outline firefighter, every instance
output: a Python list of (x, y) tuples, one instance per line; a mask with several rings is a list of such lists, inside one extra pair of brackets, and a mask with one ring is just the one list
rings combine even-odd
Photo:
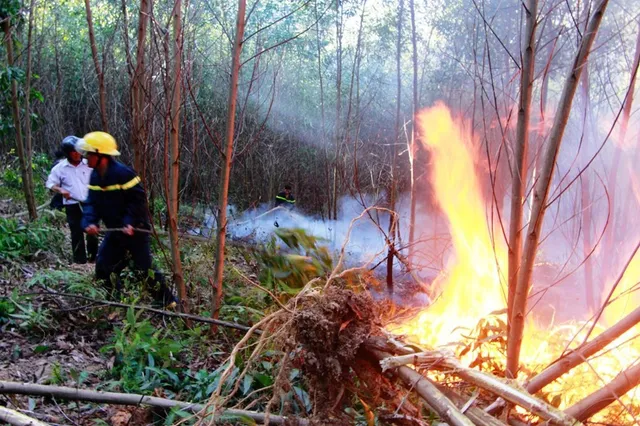
[(295, 205), (295, 198), (291, 191), (292, 189), (290, 185), (285, 185), (284, 190), (277, 195), (275, 204), (277, 208), (278, 206), (284, 205), (289, 208), (293, 208)]
[(78, 138), (74, 136), (68, 136), (61, 142), (61, 152), (63, 156), (52, 169), (46, 181), (46, 187), (55, 193), (65, 211), (68, 225), (70, 230), (73, 258), (73, 263), (84, 264), (88, 261), (92, 264), (95, 260), (98, 248), (98, 238), (94, 235), (86, 235), (86, 249), (82, 223), (82, 203), (87, 197), (87, 188), (92, 171), (75, 147)]
[(150, 250), (150, 235), (147, 231), (151, 229), (146, 200), (146, 194), (140, 179), (132, 169), (117, 161), (115, 157), (120, 155), (116, 141), (110, 134), (103, 132), (93, 132), (84, 136), (77, 145), (87, 158), (88, 164), (93, 170), (88, 188), (89, 194), (83, 216), (83, 228), (88, 235), (98, 235), (101, 220), (108, 230), (98, 251), (96, 263), (96, 277), (115, 288), (117, 294), (121, 291), (120, 273), (126, 266), (129, 254), (133, 265), (133, 269), (145, 279), (151, 277), (149, 287), (155, 299), (167, 307), (174, 307), (178, 301), (166, 284), (162, 273), (152, 268), (152, 258)]

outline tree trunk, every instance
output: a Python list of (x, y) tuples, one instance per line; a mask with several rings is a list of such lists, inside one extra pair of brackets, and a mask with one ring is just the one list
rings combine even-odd
[[(610, 171), (607, 186), (609, 194), (609, 201), (611, 216), (611, 225), (605, 237), (604, 245), (602, 253), (605, 253), (604, 262), (604, 272), (609, 271), (614, 267), (617, 251), (614, 246), (616, 241), (616, 230), (619, 224), (617, 219), (629, 217), (625, 215), (625, 208), (622, 215), (616, 215), (616, 204), (617, 176), (620, 165), (621, 154), (623, 150), (621, 147), (625, 143), (634, 96), (637, 73), (640, 62), (640, 29), (639, 27), (636, 43), (633, 66), (632, 65), (628, 94), (624, 103), (619, 135), (619, 142), (620, 146), (615, 147), (615, 152)], [(632, 197), (626, 197), (627, 199)]]
[(109, 132), (108, 125), (106, 103), (106, 92), (104, 80), (103, 70), (99, 62), (98, 54), (95, 37), (93, 26), (91, 10), (90, 4), (90, 0), (85, 0), (86, 15), (91, 49), (96, 75), (98, 80), (99, 102), (103, 131)]
[(574, 417), (579, 421), (585, 421), (597, 413), (640, 384), (640, 363), (622, 372), (607, 385), (565, 410), (566, 413)]
[[(29, 214), (30, 220), (37, 220), (37, 209), (34, 194), (33, 181), (33, 177), (31, 165), (31, 158), (28, 151), (26, 150), (22, 136), (20, 111), (17, 79), (11, 78), (11, 105), (16, 137), (16, 150), (19, 159), (21, 170), (23, 190)], [(12, 33), (11, 29), (10, 18), (2, 19), (2, 28), (4, 33), (8, 67), (14, 67)], [(29, 116), (26, 120), (30, 120)], [(31, 121), (28, 121), (29, 126)]]
[(534, 189), (531, 220), (528, 227), (526, 240), (518, 277), (518, 282), (513, 301), (512, 324), (509, 335), (509, 361), (510, 371), (515, 374), (518, 367), (523, 334), (528, 295), (531, 287), (531, 278), (547, 202), (548, 197), (557, 157), (571, 109), (572, 104), (582, 71), (586, 65), (590, 50), (598, 31), (604, 13), (609, 0), (602, 0), (595, 9), (579, 48), (564, 86), (541, 167), (539, 178)]
[(415, 19), (415, 13), (414, 0), (409, 0), (411, 23), (412, 58), (413, 68), (413, 90), (412, 113), (412, 131), (409, 149), (410, 175), (411, 180), (410, 185), (410, 207), (409, 230), (409, 262), (413, 261), (414, 246), (415, 238), (415, 216), (417, 201), (417, 197), (415, 164), (417, 128), (418, 98), (418, 77), (417, 54), (416, 26)]
[[(397, 82), (396, 117), (394, 137), (391, 152), (391, 167), (390, 178), (391, 182), (390, 189), (390, 210), (395, 213), (396, 205), (396, 167), (397, 147), (400, 137), (401, 120), (402, 88), (401, 58), (402, 40), (402, 22), (404, 10), (404, 0), (400, 0), (398, 12), (397, 31), (397, 45), (396, 60)], [(393, 264), (395, 248), (395, 242), (397, 219), (392, 213), (389, 218), (389, 247), (387, 259), (387, 287), (391, 292), (393, 288)]]
[[(32, 143), (32, 132), (30, 106), (31, 80), (32, 80), (32, 50), (34, 21), (35, 5), (35, 0), (30, 0), (29, 16), (27, 48), (27, 65), (25, 81), (25, 124), (25, 150), (28, 168), (32, 170), (31, 164), (33, 156)], [(33, 194), (34, 186), (33, 177), (31, 173), (30, 182), (30, 190)]]
[(239, 74), (240, 68), (240, 58), (242, 49), (245, 24), (245, 18), (246, 0), (239, 0), (237, 16), (236, 31), (233, 50), (231, 77), (229, 92), (225, 139), (226, 144), (220, 179), (217, 232), (216, 257), (212, 298), (212, 317), (217, 320), (222, 301), (222, 292), (226, 237), (228, 196), (230, 173), (233, 157), (235, 118)]
[(146, 141), (146, 126), (144, 116), (144, 103), (145, 97), (144, 84), (146, 75), (145, 64), (145, 45), (147, 28), (149, 20), (152, 0), (140, 0), (140, 8), (137, 33), (136, 58), (136, 64), (132, 81), (132, 120), (133, 124), (132, 135), (132, 144), (134, 155), (134, 167), (138, 174), (144, 176), (144, 157)]
[(342, 121), (341, 117), (342, 113), (342, 84), (342, 45), (343, 27), (342, 0), (337, 0), (336, 9), (337, 7), (336, 27), (337, 45), (336, 54), (337, 58), (336, 62), (337, 66), (336, 79), (336, 108), (335, 131), (335, 154), (333, 172), (332, 208), (333, 212), (333, 219), (337, 221), (338, 187), (338, 183), (339, 175), (338, 171), (340, 155), (340, 149), (342, 141)]
[(187, 294), (182, 268), (178, 228), (179, 193), (180, 171), (180, 145), (179, 141), (180, 131), (180, 121), (182, 77), (182, 17), (181, 13), (182, 5), (182, 0), (176, 0), (173, 9), (173, 56), (174, 64), (172, 79), (173, 86), (168, 94), (172, 94), (170, 110), (171, 115), (169, 184), (167, 198), (169, 229), (171, 248), (173, 281), (176, 285), (184, 312), (189, 313)]
[[(508, 267), (508, 330), (511, 322), (511, 318), (522, 249), (523, 201), (526, 187), (527, 167), (527, 154), (529, 147), (529, 133), (533, 85), (535, 73), (535, 46), (537, 22), (537, 0), (528, 0), (527, 4), (523, 6), (526, 19), (526, 23), (524, 43), (521, 55), (522, 67), (520, 73), (520, 91), (516, 137), (515, 155), (513, 168), (510, 227), (509, 234)], [(513, 345), (508, 344), (508, 350), (506, 372), (507, 377), (514, 378), (517, 371), (517, 356), (513, 355)]]

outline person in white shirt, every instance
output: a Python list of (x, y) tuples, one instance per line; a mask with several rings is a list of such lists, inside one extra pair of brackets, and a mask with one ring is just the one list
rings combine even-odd
[(85, 247), (85, 236), (81, 225), (82, 219), (82, 203), (87, 199), (89, 182), (92, 171), (75, 147), (78, 138), (74, 136), (68, 136), (62, 142), (61, 148), (66, 158), (53, 167), (48, 177), (46, 184), (47, 188), (62, 195), (68, 224), (70, 229), (74, 263), (83, 264), (87, 262), (94, 262), (97, 254), (98, 246), (98, 237), (89, 235), (86, 236), (86, 251)]

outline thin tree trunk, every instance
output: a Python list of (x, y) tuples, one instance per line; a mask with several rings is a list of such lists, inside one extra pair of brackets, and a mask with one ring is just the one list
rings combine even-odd
[[(584, 260), (585, 281), (584, 285), (587, 304), (589, 311), (593, 313), (597, 308), (593, 278), (593, 267), (590, 254), (592, 242), (591, 188), (591, 180), (586, 173), (580, 177), (580, 206), (582, 228), (582, 244)], [(593, 124), (594, 118), (591, 113), (590, 92), (590, 79), (588, 66), (585, 66), (581, 79), (581, 88), (580, 92), (582, 99), (582, 105), (584, 109), (582, 121), (583, 125), (582, 138), (584, 147), (581, 151), (583, 157), (587, 156), (589, 143), (593, 140)]]
[[(31, 163), (33, 155), (32, 144), (32, 132), (30, 106), (30, 99), (32, 75), (32, 51), (33, 35), (35, 6), (35, 0), (30, 0), (28, 32), (27, 49), (27, 65), (25, 81), (25, 124), (25, 151), (29, 168), (31, 171)], [(30, 186), (30, 191), (33, 192), (34, 190), (33, 176), (31, 175), (29, 184)]]
[[(16, 150), (19, 160), (21, 169), (23, 190), (29, 214), (30, 220), (37, 220), (37, 209), (34, 195), (33, 184), (33, 177), (29, 152), (25, 149), (25, 145), (22, 137), (21, 122), (21, 117), (19, 103), (17, 79), (11, 78), (11, 105), (16, 137)], [(4, 32), (8, 66), (14, 67), (12, 32), (9, 18), (2, 20), (2, 28)], [(30, 121), (30, 116), (26, 118)]]
[(90, 4), (90, 0), (84, 0), (85, 4), (86, 14), (90, 44), (94, 65), (98, 82), (99, 99), (101, 118), (103, 131), (109, 132), (108, 125), (106, 103), (106, 92), (104, 80), (103, 70), (99, 62), (98, 54), (95, 37), (93, 26), (92, 16)]
[(331, 219), (332, 203), (331, 181), (329, 171), (330, 160), (329, 147), (327, 143), (324, 97), (324, 88), (322, 66), (322, 55), (319, 20), (317, 6), (317, 2), (314, 2), (314, 7), (316, 22), (316, 42), (318, 58), (318, 74), (320, 94), (321, 124), (321, 145), (324, 149), (325, 163), (326, 167), (325, 170), (326, 186), (328, 194), (327, 209), (328, 218)]
[(180, 124), (182, 76), (182, 0), (176, 0), (173, 10), (173, 45), (173, 56), (174, 64), (172, 80), (172, 94), (170, 111), (171, 115), (169, 183), (167, 200), (170, 241), (171, 247), (173, 280), (176, 285), (184, 312), (189, 313), (186, 287), (184, 279), (180, 253), (178, 226), (179, 194), (180, 170), (180, 145), (179, 141), (180, 131)]
[[(621, 156), (623, 149), (620, 147), (616, 147), (615, 152), (611, 167), (607, 186), (609, 194), (609, 201), (611, 216), (611, 226), (605, 237), (604, 245), (602, 253), (605, 253), (604, 264), (604, 270), (607, 271), (611, 270), (617, 253), (614, 246), (616, 241), (616, 230), (619, 224), (617, 218), (625, 219), (626, 217), (624, 209), (621, 215), (616, 215), (615, 209), (616, 205), (617, 179)], [(620, 124), (619, 143), (622, 147), (625, 143), (634, 97), (637, 72), (640, 62), (640, 29), (639, 27), (636, 43), (633, 66), (632, 65), (628, 94), (623, 107), (622, 119)]]
[(515, 374), (518, 366), (524, 328), (527, 300), (531, 286), (531, 278), (547, 202), (557, 157), (571, 109), (572, 104), (582, 71), (586, 65), (591, 47), (595, 39), (604, 13), (609, 0), (602, 0), (595, 9), (579, 48), (564, 86), (545, 153), (539, 177), (534, 190), (531, 220), (529, 224), (518, 279), (518, 283), (513, 301), (512, 324), (509, 335), (510, 371)]
[[(212, 317), (217, 320), (222, 301), (222, 292), (226, 237), (228, 196), (230, 173), (233, 157), (235, 117), (240, 66), (240, 58), (242, 49), (245, 24), (245, 18), (246, 0), (239, 0), (237, 16), (236, 31), (233, 50), (231, 77), (229, 92), (225, 139), (226, 143), (224, 158), (222, 165), (219, 194), (218, 221), (216, 252), (216, 261), (214, 275), (214, 287), (212, 295)], [(211, 328), (215, 332), (215, 327)]]
[(145, 63), (145, 45), (147, 28), (151, 9), (152, 0), (140, 0), (140, 7), (137, 34), (136, 57), (136, 64), (132, 81), (132, 119), (133, 123), (132, 136), (132, 143), (134, 154), (134, 166), (139, 175), (144, 173), (143, 160), (146, 142), (146, 127), (143, 113), (145, 96), (144, 87), (144, 81), (146, 76)]
[(336, 56), (337, 56), (336, 91), (336, 109), (335, 132), (335, 153), (333, 173), (333, 189), (332, 193), (333, 211), (333, 219), (337, 220), (338, 181), (339, 177), (338, 169), (339, 165), (340, 151), (342, 140), (342, 121), (341, 117), (342, 113), (342, 84), (342, 41), (343, 29), (342, 0), (337, 0), (336, 8), (337, 8), (336, 26), (337, 44)]
[(640, 363), (622, 372), (607, 385), (565, 410), (564, 412), (580, 421), (585, 421), (620, 398), (622, 396), (640, 384)]
[(412, 58), (413, 68), (413, 90), (412, 113), (412, 130), (409, 151), (411, 185), (410, 194), (410, 208), (409, 231), (409, 261), (412, 263), (413, 259), (415, 236), (415, 217), (417, 201), (417, 195), (415, 166), (416, 146), (417, 129), (418, 127), (416, 122), (418, 110), (418, 80), (417, 51), (416, 28), (414, 0), (409, 0), (411, 23)]
[[(395, 129), (391, 152), (391, 168), (390, 177), (391, 181), (390, 190), (390, 209), (393, 213), (396, 208), (396, 167), (397, 147), (400, 137), (401, 120), (402, 88), (401, 58), (402, 48), (402, 22), (404, 10), (404, 0), (400, 0), (398, 9), (396, 57), (397, 84), (396, 115)], [(395, 248), (395, 241), (397, 221), (395, 215), (391, 214), (389, 218), (389, 247), (387, 259), (387, 286), (390, 291), (393, 289), (393, 263)]]
[[(522, 249), (523, 203), (526, 186), (527, 168), (527, 154), (529, 147), (529, 137), (533, 84), (535, 73), (535, 63), (537, 16), (537, 0), (528, 0), (527, 4), (523, 6), (526, 19), (526, 23), (524, 43), (521, 55), (522, 61), (518, 115), (514, 164), (513, 169), (510, 225), (509, 236), (508, 267), (508, 330), (510, 327), (513, 305)], [(513, 345), (508, 345), (508, 350), (506, 372), (507, 377), (514, 378), (517, 371), (518, 365), (512, 363), (518, 359), (513, 354)]]

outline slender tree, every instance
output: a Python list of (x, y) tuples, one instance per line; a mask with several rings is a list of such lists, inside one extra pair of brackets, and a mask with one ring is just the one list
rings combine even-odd
[(98, 53), (95, 37), (91, 8), (90, 4), (90, 0), (85, 0), (86, 17), (88, 26), (89, 39), (96, 75), (98, 82), (99, 102), (103, 131), (109, 132), (108, 125), (108, 116), (106, 104), (106, 92), (103, 69), (99, 62)]
[[(390, 189), (390, 210), (395, 212), (396, 206), (396, 171), (397, 145), (400, 139), (401, 121), (402, 91), (402, 73), (401, 67), (402, 45), (402, 26), (404, 10), (404, 0), (400, 0), (398, 8), (397, 27), (396, 54), (397, 93), (396, 98), (396, 117), (394, 133), (394, 138), (391, 149)], [(389, 248), (387, 258), (387, 288), (393, 289), (393, 269), (395, 246), (396, 229), (397, 223), (396, 216), (390, 214), (389, 223)]]
[(169, 185), (167, 189), (167, 205), (171, 250), (173, 279), (178, 291), (184, 312), (188, 312), (187, 294), (180, 254), (180, 249), (178, 229), (179, 190), (180, 174), (180, 116), (182, 99), (181, 95), (182, 81), (182, 47), (183, 43), (182, 18), (182, 0), (176, 0), (173, 9), (173, 67), (171, 80), (170, 107), (171, 118), (169, 160)]
[[(30, 154), (25, 145), (22, 135), (22, 123), (17, 79), (13, 77), (10, 84), (11, 98), (11, 106), (16, 142), (16, 151), (18, 155), (21, 170), (23, 190), (30, 219), (34, 221), (37, 217), (37, 211), (35, 201), (33, 183), (33, 178)], [(12, 24), (13, 17), (11, 15), (5, 16), (0, 15), (0, 19), (4, 36), (4, 43), (6, 48), (7, 60), (7, 64), (10, 69), (15, 66), (14, 59), (12, 31), (15, 27)], [(27, 120), (30, 126), (30, 118), (28, 115)], [(28, 50), (32, 47), (28, 45)], [(28, 97), (29, 93), (24, 95)]]
[(146, 84), (145, 54), (147, 28), (150, 16), (153, 0), (140, 0), (140, 6), (137, 30), (136, 62), (131, 84), (131, 98), (132, 120), (133, 126), (131, 134), (132, 145), (134, 154), (134, 166), (139, 175), (145, 176), (144, 157), (147, 135), (147, 128), (144, 114), (146, 95), (144, 88)]
[(547, 201), (556, 161), (573, 102), (574, 96), (593, 43), (596, 37), (604, 13), (608, 4), (608, 0), (602, 0), (595, 8), (564, 85), (556, 114), (544, 155), (539, 177), (534, 188), (532, 212), (519, 271), (517, 286), (513, 300), (512, 325), (509, 331), (508, 342), (508, 370), (515, 374), (518, 366), (524, 328), (527, 304), (527, 300), (531, 286), (531, 279), (543, 221), (547, 206)]
[[(526, 5), (523, 4), (526, 22), (525, 35), (521, 52), (520, 91), (515, 147), (515, 154), (513, 168), (510, 229), (509, 234), (508, 269), (508, 323), (510, 324), (518, 275), (522, 246), (523, 205), (527, 174), (527, 154), (529, 142), (529, 128), (531, 113), (532, 96), (535, 71), (535, 46), (537, 22), (537, 0), (529, 0)], [(517, 364), (513, 365), (507, 362), (507, 376), (514, 378), (517, 370)], [(508, 356), (508, 360), (515, 361), (515, 356)]]
[(225, 128), (225, 148), (220, 180), (218, 207), (218, 217), (216, 241), (216, 259), (212, 297), (212, 318), (218, 318), (222, 300), (222, 292), (227, 222), (227, 213), (230, 173), (233, 157), (235, 133), (235, 118), (239, 75), (241, 64), (240, 59), (242, 50), (245, 25), (246, 0), (239, 0), (236, 22), (236, 30), (233, 47), (231, 75), (228, 99), (228, 107)]
[(410, 172), (411, 181), (410, 198), (409, 247), (409, 260), (411, 261), (414, 250), (415, 234), (415, 218), (417, 202), (416, 174), (415, 167), (416, 145), (417, 131), (418, 127), (416, 122), (418, 110), (418, 74), (417, 43), (415, 13), (414, 0), (409, 0), (411, 23), (412, 56), (413, 74), (413, 84), (412, 91), (413, 95), (412, 104), (412, 129), (409, 150)]

